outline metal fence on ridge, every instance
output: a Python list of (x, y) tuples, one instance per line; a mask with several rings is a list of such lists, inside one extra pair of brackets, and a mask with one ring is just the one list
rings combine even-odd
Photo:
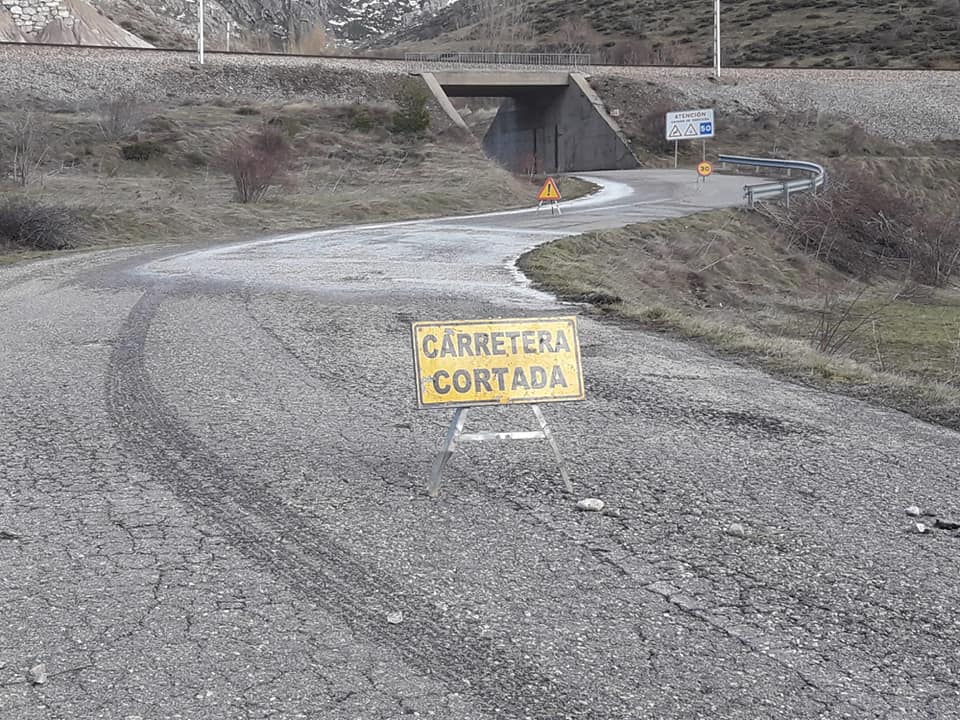
[(590, 67), (591, 57), (589, 53), (533, 53), (511, 52), (419, 52), (421, 53), (405, 53), (404, 60), (410, 72), (426, 72), (438, 70), (513, 70), (538, 71), (547, 70), (585, 71)]

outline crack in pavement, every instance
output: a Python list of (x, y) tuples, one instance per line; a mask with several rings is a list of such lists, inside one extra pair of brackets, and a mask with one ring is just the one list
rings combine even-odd
[[(559, 678), (544, 673), (508, 641), (485, 637), (475, 624), (441, 615), (418, 600), (420, 593), (399, 579), (370, 569), (341, 547), (318, 521), (290, 512), (281, 498), (251, 483), (214, 458), (199, 439), (183, 426), (161, 399), (145, 368), (144, 347), (150, 324), (165, 296), (158, 291), (148, 291), (130, 312), (110, 359), (106, 388), (108, 412), (130, 456), (135, 457), (184, 502), (227, 535), (238, 550), (284, 581), (291, 590), (343, 619), (353, 631), (389, 647), (423, 674), (440, 680), (453, 691), (467, 694), (493, 714), (507, 711), (511, 717), (551, 720), (562, 717), (602, 720), (593, 705), (597, 698)], [(405, 620), (402, 624), (386, 623), (386, 614), (402, 610)], [(605, 707), (617, 707), (617, 698), (605, 698)]]

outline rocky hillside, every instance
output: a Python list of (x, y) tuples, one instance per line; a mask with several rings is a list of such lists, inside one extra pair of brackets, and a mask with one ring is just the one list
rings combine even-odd
[[(381, 37), (400, 28), (421, 22), (448, 4), (452, 0), (205, 0), (205, 31), (208, 48), (284, 51), (317, 54)], [(165, 48), (189, 48), (196, 44), (198, 21), (198, 0), (0, 0), (0, 41), (64, 42), (70, 44), (99, 44), (135, 46), (144, 42)], [(86, 31), (70, 33), (75, 15), (85, 17)], [(51, 20), (58, 26), (53, 33), (44, 31)], [(99, 20), (90, 21), (90, 16), (99, 16)], [(73, 12), (67, 5), (79, 7)]]
[[(207, 47), (323, 54), (355, 46), (372, 49), (586, 51), (599, 60), (620, 64), (709, 65), (712, 55), (713, 4), (707, 0), (205, 0)], [(960, 0), (744, 0), (740, 2), (725, 0), (722, 4), (722, 43), (725, 64), (739, 66), (960, 68)], [(0, 39), (136, 45), (132, 35), (158, 47), (189, 48), (196, 44), (198, 0), (0, 0)], [(89, 31), (75, 32), (64, 8), (69, 4), (93, 9), (84, 15)], [(37, 18), (59, 21), (57, 32), (42, 34)]]
[[(379, 44), (415, 48), (587, 50), (602, 60), (635, 64), (708, 64), (712, 56), (713, 3), (708, 0), (462, 0), (414, 27), (405, 28)], [(722, 6), (722, 44), (726, 63), (743, 66), (898, 67), (960, 68), (960, 0), (746, 0), (739, 2), (723, 1)]]

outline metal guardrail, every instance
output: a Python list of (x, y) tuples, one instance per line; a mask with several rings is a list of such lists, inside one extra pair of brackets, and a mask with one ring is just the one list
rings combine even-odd
[(447, 69), (498, 70), (587, 70), (591, 64), (591, 54), (579, 53), (464, 52), (422, 52), (422, 53), (405, 53), (404, 60), (410, 72), (424, 72)]
[(810, 191), (814, 192), (823, 187), (826, 181), (826, 171), (824, 167), (813, 162), (739, 156), (720, 154), (717, 159), (724, 164), (785, 170), (789, 173), (795, 170), (801, 172), (810, 173), (810, 177), (775, 181), (745, 186), (744, 190), (748, 208), (754, 208), (757, 200), (769, 198), (782, 198), (785, 206), (789, 207), (789, 197), (792, 192)]

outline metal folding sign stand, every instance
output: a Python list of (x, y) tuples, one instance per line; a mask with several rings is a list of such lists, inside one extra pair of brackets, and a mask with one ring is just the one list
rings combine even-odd
[(481, 442), (495, 440), (547, 439), (558, 464), (565, 489), (569, 493), (573, 492), (572, 484), (557, 443), (538, 404), (529, 404), (540, 429), (533, 431), (501, 432), (483, 432), (467, 433), (463, 432), (469, 407), (460, 407), (456, 408), (443, 444), (432, 465), (431, 474), (427, 489), (431, 497), (438, 497), (442, 475), (444, 469), (460, 442), (469, 441)]
[[(561, 209), (558, 201), (553, 200), (550, 201), (551, 215), (557, 214), (558, 215), (562, 215)], [(542, 206), (544, 201), (540, 201), (537, 208), (538, 213)]]

